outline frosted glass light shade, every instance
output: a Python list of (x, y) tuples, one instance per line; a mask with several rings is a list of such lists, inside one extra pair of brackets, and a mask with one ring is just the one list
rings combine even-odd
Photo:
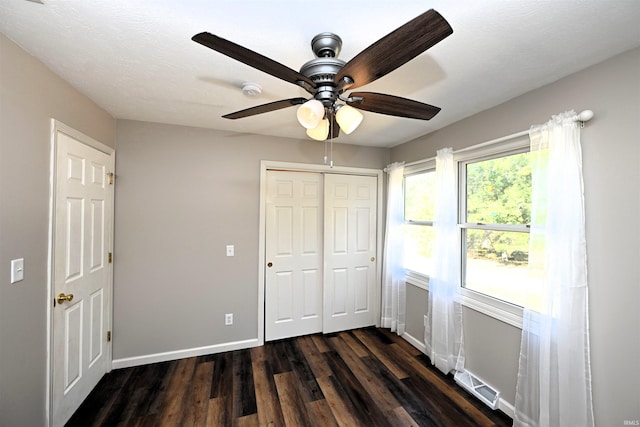
[(327, 139), (329, 132), (329, 121), (326, 119), (322, 119), (316, 127), (311, 129), (307, 129), (306, 134), (311, 138), (319, 141), (323, 141)]
[(359, 126), (363, 119), (363, 115), (356, 109), (348, 105), (344, 105), (338, 109), (336, 113), (336, 120), (339, 125), (341, 130), (347, 134), (351, 133)]
[(323, 104), (317, 100), (313, 99), (306, 102), (299, 107), (297, 111), (297, 116), (298, 120), (302, 126), (308, 129), (312, 129), (317, 127), (323, 118), (325, 113)]

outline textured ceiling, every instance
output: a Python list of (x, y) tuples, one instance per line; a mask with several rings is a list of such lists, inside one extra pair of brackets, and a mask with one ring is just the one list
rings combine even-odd
[[(384, 35), (432, 7), (441, 13), (454, 29), (454, 34), (387, 76), (359, 89), (401, 96), (441, 107), (442, 111), (429, 122), (364, 112), (364, 122), (352, 135), (340, 135), (338, 142), (387, 148), (418, 137), (640, 45), (640, 0), (602, 0), (522, 1), (507, 0), (447, 0), (391, 2), (387, 0), (327, 0), (315, 3), (291, 0), (184, 0), (179, 2), (159, 0), (44, 0), (44, 4), (25, 0), (0, 0), (0, 31), (117, 118), (196, 126), (236, 132), (306, 139), (304, 129), (297, 123), (295, 107), (237, 120), (222, 119), (221, 115), (267, 102), (307, 95), (303, 90), (204, 47), (190, 40), (193, 35), (204, 30), (235, 42), (296, 70), (313, 56), (309, 41), (320, 32), (334, 32), (344, 40), (340, 58), (347, 61)], [(258, 83), (264, 90), (259, 98), (246, 98), (239, 89), (244, 82)]]

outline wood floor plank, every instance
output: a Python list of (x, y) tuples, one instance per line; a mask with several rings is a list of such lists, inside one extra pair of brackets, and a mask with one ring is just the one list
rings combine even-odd
[(408, 378), (408, 374), (399, 366), (403, 366), (396, 363), (388, 352), (387, 346), (377, 341), (369, 334), (364, 333), (362, 330), (357, 330), (352, 332), (367, 348), (371, 352), (382, 362), (386, 365), (388, 369), (395, 374), (398, 379)]
[(232, 425), (231, 420), (226, 416), (225, 411), (225, 405), (226, 405), (224, 396), (208, 400), (207, 411), (206, 427), (215, 427), (228, 426)]
[(173, 373), (166, 394), (164, 406), (159, 418), (164, 425), (180, 425), (184, 416), (190, 416), (191, 412), (186, 410), (187, 406), (185, 400), (185, 396), (194, 373), (196, 358), (189, 358), (178, 361), (177, 369)]
[(260, 425), (258, 419), (258, 414), (250, 414), (252, 415), (248, 415), (237, 418), (234, 423), (234, 427), (254, 427)]
[(260, 360), (252, 363), (253, 368), (254, 380), (259, 426), (266, 426), (282, 427), (285, 425), (275, 383), (273, 372), (268, 361), (264, 360)]
[(397, 408), (401, 406), (396, 398), (392, 395), (387, 387), (380, 380), (362, 361), (362, 359), (344, 339), (347, 334), (341, 334), (337, 337), (330, 339), (331, 344), (348, 367), (358, 381), (371, 397), (375, 405), (384, 413), (392, 413)]
[(394, 395), (401, 405), (411, 416), (418, 425), (425, 426), (431, 426), (438, 425), (437, 418), (437, 411), (441, 410), (437, 405), (434, 409), (430, 400), (422, 399), (401, 380), (396, 376), (380, 361), (374, 356), (362, 358), (362, 362), (366, 364), (371, 371), (385, 384), (390, 393)]
[(316, 347), (320, 353), (324, 353), (331, 350), (330, 348), (327, 344), (324, 335), (315, 334), (317, 335), (312, 335), (311, 338), (313, 341)]
[(296, 376), (293, 372), (285, 372), (274, 375), (275, 382), (282, 410), (284, 420), (286, 427), (312, 426), (313, 425), (305, 409), (306, 405), (301, 394), (298, 380)]
[(367, 357), (370, 353), (360, 342), (355, 339), (351, 332), (342, 332), (337, 335), (354, 351), (354, 353), (359, 357)]
[(312, 402), (318, 400), (325, 399), (318, 385), (314, 374), (304, 354), (298, 345), (297, 340), (287, 342), (286, 353), (292, 370), (302, 385), (303, 396), (305, 402)]
[(322, 399), (323, 400), (317, 400), (306, 404), (310, 419), (315, 426), (332, 427), (337, 427), (338, 425), (326, 400)]
[(214, 363), (213, 361), (197, 364), (193, 384), (194, 395), (193, 404), (193, 411), (194, 415), (193, 422), (193, 426), (201, 427), (206, 425), (207, 421), (208, 407), (211, 385), (211, 379), (213, 371)]
[(311, 337), (301, 337), (297, 339), (303, 355), (307, 360), (315, 378), (325, 377), (331, 375), (331, 371), (325, 359), (319, 351)]
[(261, 347), (227, 352), (116, 370), (105, 376), (73, 416), (68, 425), (88, 427), (101, 426), (264, 426), (282, 427), (287, 426), (405, 426), (508, 427), (513, 422), (499, 411), (493, 411), (461, 389), (450, 376), (445, 376), (432, 366), (428, 358), (401, 338), (387, 330), (366, 328), (324, 335), (314, 335), (270, 342)]
[(265, 350), (266, 346), (257, 346), (259, 347), (254, 347), (250, 349), (252, 363), (256, 363), (266, 361), (268, 360), (268, 356)]
[(152, 414), (158, 414), (162, 411), (165, 395), (169, 386), (172, 375), (178, 365), (176, 362), (163, 362), (152, 365), (156, 368), (154, 371), (154, 378), (149, 385), (146, 398), (141, 402), (137, 413)]
[(398, 425), (410, 427), (419, 427), (415, 420), (411, 417), (404, 407), (399, 407), (395, 409), (396, 414), (396, 418), (398, 421)]
[(350, 410), (350, 403), (345, 400), (340, 392), (335, 386), (332, 380), (333, 377), (321, 377), (317, 379), (325, 397), (327, 404), (330, 409), (333, 416), (337, 423), (341, 427), (357, 427), (365, 425), (360, 420), (355, 417), (354, 411)]
[(234, 418), (238, 418), (257, 413), (256, 399), (250, 350), (239, 350), (233, 352), (233, 398)]
[(350, 409), (363, 424), (370, 426), (384, 425), (379, 422), (385, 418), (383, 413), (377, 406), (372, 396), (369, 394), (336, 351), (331, 351), (324, 353), (334, 374), (331, 378), (334, 386), (339, 392), (343, 399), (350, 404)]
[(109, 416), (112, 407), (114, 403), (120, 395), (118, 392), (126, 383), (133, 373), (133, 369), (123, 370), (113, 371), (101, 379), (96, 388), (91, 394), (92, 399), (87, 399), (70, 419), (66, 425), (70, 427), (84, 427), (86, 419), (92, 418), (98, 423), (100, 423)]
[(231, 390), (227, 386), (232, 383), (232, 352), (224, 352), (216, 355), (214, 359), (214, 369), (212, 375), (212, 381), (210, 395), (211, 399), (223, 396)]

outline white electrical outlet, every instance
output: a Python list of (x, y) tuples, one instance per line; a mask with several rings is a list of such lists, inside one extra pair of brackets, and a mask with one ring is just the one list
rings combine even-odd
[(229, 257), (233, 257), (234, 255), (234, 245), (227, 245), (226, 248), (226, 255)]
[(231, 313), (227, 313), (229, 314), (225, 314), (225, 325), (232, 325), (233, 323), (233, 314)]

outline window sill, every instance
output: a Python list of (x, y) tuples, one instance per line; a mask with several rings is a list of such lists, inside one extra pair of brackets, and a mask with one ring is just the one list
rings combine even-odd
[(410, 284), (419, 288), (423, 289), (427, 291), (429, 290), (429, 280), (428, 276), (422, 274), (411, 270), (406, 270), (405, 277), (405, 281)]
[[(522, 324), (523, 308), (467, 289), (461, 288), (459, 291), (460, 300), (462, 305), (515, 327), (522, 330)], [(423, 274), (408, 270), (407, 269), (405, 277), (407, 283), (422, 289), (429, 291), (429, 277)]]
[(488, 296), (480, 293), (465, 289), (460, 289), (461, 301), (462, 305), (515, 327), (522, 330), (522, 321), (523, 311), (522, 307), (517, 306)]

